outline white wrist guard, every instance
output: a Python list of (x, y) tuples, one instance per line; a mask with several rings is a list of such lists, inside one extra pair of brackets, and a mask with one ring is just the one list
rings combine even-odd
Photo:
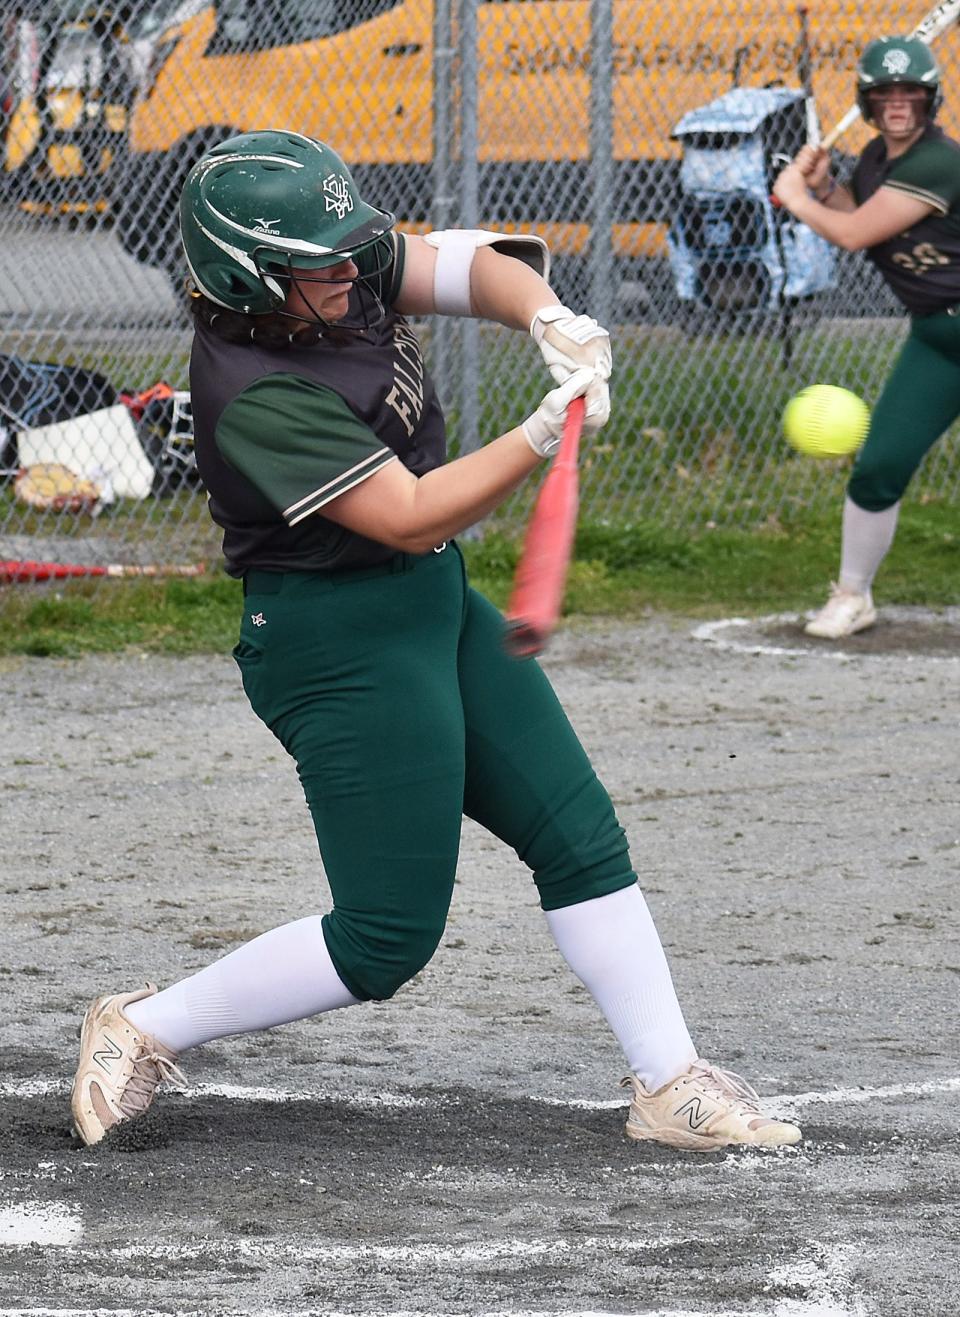
[(471, 316), (470, 274), (475, 252), (479, 247), (490, 246), (529, 265), (547, 281), (549, 274), (550, 260), (548, 246), (542, 238), (534, 235), (506, 235), (483, 230), (452, 229), (425, 234), (424, 240), (437, 250), (434, 280), (434, 300), (436, 312), (443, 315)]

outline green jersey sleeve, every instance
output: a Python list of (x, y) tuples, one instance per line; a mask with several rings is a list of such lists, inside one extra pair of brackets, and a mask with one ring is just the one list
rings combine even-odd
[(291, 527), (378, 471), (397, 457), (334, 391), (294, 375), (274, 373), (256, 381), (235, 397), (222, 413), (216, 429), (216, 443), (222, 457), (262, 493)]
[(894, 162), (883, 185), (917, 198), (929, 205), (940, 215), (946, 215), (960, 203), (960, 154), (947, 142), (932, 140), (919, 142), (916, 147)]

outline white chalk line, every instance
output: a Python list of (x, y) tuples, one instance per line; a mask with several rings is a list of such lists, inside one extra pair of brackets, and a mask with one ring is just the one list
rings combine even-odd
[[(504, 1310), (470, 1313), (469, 1317), (765, 1317), (758, 1309), (686, 1310), (661, 1308), (634, 1310), (630, 1313), (580, 1309), (552, 1310)], [(210, 1317), (210, 1310), (85, 1309), (18, 1308), (0, 1310), (0, 1317)], [(231, 1306), (232, 1317), (464, 1317), (463, 1313), (449, 1313), (421, 1310), (366, 1311), (362, 1314), (326, 1309), (246, 1309), (241, 1312)], [(863, 1306), (839, 1306), (831, 1301), (816, 1300), (779, 1300), (766, 1317), (865, 1317)]]
[(923, 1096), (960, 1090), (960, 1076), (940, 1079), (872, 1088), (861, 1087), (836, 1089), (823, 1092), (814, 1091), (791, 1095), (778, 1095), (763, 1099), (765, 1105), (784, 1114), (792, 1114), (811, 1106), (857, 1104), (910, 1096)]
[[(853, 1251), (850, 1246), (824, 1246), (808, 1241), (800, 1257), (771, 1269), (762, 1288), (764, 1294), (777, 1287), (805, 1291), (806, 1298), (773, 1299), (765, 1309), (713, 1309), (708, 1317), (756, 1317), (763, 1311), (770, 1317), (867, 1317), (863, 1299), (852, 1292), (847, 1263)], [(509, 1256), (521, 1260), (583, 1253), (584, 1246), (599, 1245), (609, 1253), (617, 1244), (624, 1253), (690, 1242), (682, 1239), (651, 1241), (614, 1241), (604, 1236), (598, 1240), (567, 1241), (505, 1242), (500, 1245), (435, 1248), (425, 1245), (400, 1250), (383, 1246), (298, 1249), (294, 1255), (295, 1262), (395, 1262), (398, 1251), (410, 1256), (419, 1273), (425, 1265), (433, 1268), (449, 1254), (455, 1262), (478, 1260), (485, 1265)], [(171, 1310), (33, 1307), (0, 1309), (1, 1317), (209, 1317), (203, 1310)], [(598, 1309), (498, 1309), (472, 1313), (470, 1317), (638, 1317), (641, 1311), (644, 1317), (707, 1317), (703, 1311), (662, 1307), (624, 1313)], [(92, 1249), (99, 1256), (182, 1261), (197, 1252), (188, 1248), (106, 1249)], [(316, 1309), (294, 1310), (261, 1307), (244, 1311), (243, 1317), (357, 1317), (344, 1310)], [(366, 1311), (362, 1317), (463, 1317), (434, 1309)], [(262, 1245), (258, 1251), (247, 1241), (236, 1241), (229, 1249), (230, 1258), (267, 1258)], [(58, 1251), (58, 1255), (80, 1252), (74, 1249)], [(278, 1259), (275, 1251), (268, 1260)]]
[[(105, 1308), (63, 1309), (33, 1308), (0, 1309), (0, 1317), (210, 1317), (209, 1310), (157, 1310)], [(640, 1314), (635, 1310), (630, 1313), (578, 1308), (559, 1310), (494, 1310), (472, 1312), (469, 1317), (706, 1317), (702, 1310), (646, 1309)], [(243, 1317), (358, 1317), (342, 1310), (318, 1309), (295, 1310), (285, 1306), (283, 1310), (262, 1308), (245, 1310)], [(447, 1313), (435, 1310), (372, 1310), (363, 1312), (362, 1317), (463, 1317), (462, 1313)], [(712, 1313), (709, 1317), (757, 1317), (755, 1309), (748, 1313), (743, 1310), (725, 1310)], [(820, 1317), (820, 1310), (806, 1310), (810, 1317)]]
[(747, 643), (721, 638), (720, 633), (728, 629), (779, 623), (799, 623), (802, 619), (800, 615), (793, 613), (784, 613), (755, 618), (731, 617), (700, 624), (691, 633), (693, 638), (704, 642), (721, 651), (748, 654), (784, 657), (825, 658), (839, 662), (853, 662), (862, 656), (824, 647), (794, 648), (758, 642)]
[(773, 612), (764, 618), (721, 618), (716, 622), (703, 622), (690, 633), (694, 640), (702, 640), (713, 648), (739, 655), (764, 655), (778, 659), (831, 659), (837, 662), (855, 662), (865, 656), (848, 653), (841, 649), (814, 648), (812, 644), (809, 649), (792, 649), (787, 645), (775, 645), (722, 639), (721, 632), (733, 627), (761, 627), (766, 623), (789, 622), (801, 622), (802, 618), (797, 612)]
[[(140, 1263), (175, 1262), (179, 1268), (190, 1262), (222, 1259), (225, 1264), (240, 1261), (262, 1265), (322, 1266), (332, 1272), (340, 1266), (349, 1275), (358, 1264), (389, 1266), (394, 1273), (434, 1274), (438, 1269), (459, 1270), (514, 1263), (521, 1270), (532, 1261), (562, 1263), (573, 1257), (582, 1262), (592, 1254), (608, 1257), (612, 1254), (633, 1255), (702, 1242), (697, 1236), (647, 1238), (602, 1236), (571, 1240), (506, 1240), (458, 1245), (316, 1245), (231, 1239), (218, 1246), (215, 1242), (128, 1245), (113, 1247), (95, 1242), (86, 1247), (67, 1244), (57, 1248), (58, 1264), (81, 1263), (88, 1258)], [(852, 1308), (841, 1300), (850, 1297), (845, 1261), (849, 1249), (813, 1247), (818, 1258), (800, 1258), (772, 1269), (762, 1289), (782, 1288), (805, 1291), (810, 1298), (774, 1300), (767, 1317), (864, 1317), (858, 1300)], [(546, 1311), (512, 1310), (487, 1317), (618, 1317), (622, 1315), (580, 1310)], [(88, 1317), (105, 1310), (0, 1309), (0, 1317), (31, 1313), (36, 1317)], [(307, 1317), (306, 1313), (258, 1309), (254, 1317)], [(659, 1309), (645, 1317), (685, 1317), (678, 1309)], [(748, 1317), (747, 1312), (715, 1311), (711, 1317)], [(325, 1310), (309, 1310), (312, 1317), (350, 1317)], [(5, 1248), (9, 1253), (33, 1246), (35, 1242)], [(393, 1313), (379, 1317), (415, 1317), (412, 1313)], [(149, 1317), (141, 1311), (127, 1310), (129, 1317)], [(416, 1317), (443, 1317), (425, 1310)], [(117, 1310), (110, 1310), (111, 1317), (119, 1317)], [(83, 1230), (78, 1212), (76, 1225)]]
[[(753, 618), (731, 617), (701, 623), (690, 632), (692, 638), (705, 642), (717, 650), (742, 654), (813, 659), (825, 659), (842, 663), (880, 660), (894, 658), (899, 662), (921, 659), (927, 662), (958, 662), (958, 656), (899, 652), (895, 654), (877, 653), (855, 653), (830, 647), (828, 643), (813, 643), (806, 647), (792, 647), (763, 642), (747, 642), (723, 637), (721, 633), (730, 630), (778, 624), (799, 624), (806, 620), (806, 615), (795, 613), (778, 613)], [(942, 620), (928, 610), (922, 610), (925, 620)], [(889, 609), (891, 616), (897, 615), (897, 610)]]
[[(209, 1310), (164, 1309), (158, 1310), (103, 1308), (91, 1309), (33, 1308), (0, 1309), (0, 1317), (210, 1317)], [(637, 1315), (596, 1310), (506, 1310), (474, 1313), (470, 1317), (637, 1317)], [(294, 1310), (286, 1306), (283, 1310), (262, 1308), (245, 1311), (243, 1317), (357, 1317), (341, 1310), (319, 1309)], [(423, 1310), (373, 1310), (365, 1313), (361, 1317), (463, 1317), (463, 1315)], [(660, 1309), (656, 1311), (649, 1310), (640, 1317), (704, 1317), (704, 1313), (694, 1313)], [(741, 1311), (736, 1313), (726, 1312), (714, 1314), (713, 1317), (750, 1317)]]
[[(565, 1263), (572, 1255), (581, 1261), (590, 1254), (630, 1256), (702, 1242), (697, 1235), (675, 1235), (641, 1238), (635, 1234), (612, 1238), (608, 1235), (578, 1239), (505, 1240), (454, 1244), (308, 1244), (242, 1239), (109, 1246), (100, 1241), (77, 1243), (84, 1233), (81, 1209), (60, 1203), (20, 1202), (16, 1208), (0, 1210), (0, 1249), (7, 1254), (54, 1244), (60, 1267), (69, 1261), (85, 1266), (90, 1258), (128, 1262), (174, 1262), (180, 1267), (192, 1260), (234, 1263), (238, 1260), (264, 1265), (318, 1265), (332, 1270), (340, 1266), (351, 1275), (358, 1264), (388, 1265), (393, 1271), (433, 1274), (437, 1269), (489, 1268), (493, 1264), (515, 1264), (521, 1270), (532, 1261)], [(800, 1291), (805, 1298), (771, 1299), (767, 1317), (867, 1317), (862, 1300), (851, 1292), (848, 1261), (854, 1250), (848, 1245), (824, 1245), (808, 1240), (795, 1258), (771, 1268), (761, 1290), (765, 1295), (776, 1289)], [(124, 1317), (151, 1317), (155, 1309), (0, 1308), (0, 1317)], [(498, 1310), (472, 1317), (629, 1317), (625, 1314), (580, 1309), (558, 1310)], [(352, 1317), (348, 1313), (317, 1309), (295, 1311), (261, 1308), (247, 1311), (247, 1317)], [(446, 1317), (432, 1310), (367, 1313), (363, 1317)], [(704, 1317), (681, 1309), (647, 1310), (647, 1317)], [(714, 1310), (711, 1317), (751, 1317), (745, 1310)], [(31, 1237), (16, 1236), (17, 1224), (40, 1226)], [(201, 1317), (201, 1312), (177, 1310), (177, 1317)], [(43, 1227), (48, 1221), (54, 1229), (45, 1234)]]
[[(559, 1310), (507, 1310), (471, 1311), (469, 1317), (765, 1317), (756, 1309), (715, 1309), (711, 1311), (669, 1308), (633, 1310), (629, 1313), (579, 1308)], [(90, 1309), (31, 1308), (0, 1309), (0, 1317), (210, 1317), (210, 1310), (163, 1309), (157, 1310), (104, 1308)], [(230, 1312), (235, 1317), (464, 1317), (463, 1313), (452, 1313), (434, 1310), (366, 1310), (361, 1314), (329, 1309), (260, 1308), (239, 1310), (231, 1306)], [(865, 1309), (856, 1301), (854, 1307), (840, 1306), (831, 1301), (790, 1299), (777, 1301), (766, 1317), (865, 1317)]]
[(593, 1253), (630, 1255), (701, 1242), (697, 1236), (650, 1238), (600, 1236), (567, 1239), (507, 1239), (456, 1245), (423, 1243), (414, 1245), (338, 1244), (314, 1244), (280, 1240), (268, 1241), (233, 1237), (223, 1241), (206, 1240), (165, 1243), (134, 1243), (112, 1246), (99, 1241), (88, 1244), (67, 1244), (57, 1249), (58, 1259), (82, 1258), (92, 1252), (102, 1259), (186, 1262), (221, 1257), (226, 1259), (261, 1262), (290, 1262), (352, 1267), (361, 1263), (389, 1264), (394, 1270), (420, 1271), (426, 1266), (448, 1268), (459, 1266), (485, 1267), (493, 1263), (561, 1260), (569, 1256)]
[[(187, 1095), (191, 1097), (216, 1098), (237, 1102), (302, 1103), (328, 1102), (349, 1107), (425, 1108), (445, 1105), (443, 1096), (419, 1096), (379, 1091), (367, 1093), (347, 1094), (319, 1089), (302, 1089), (201, 1082), (188, 1086)], [(763, 1105), (772, 1111), (785, 1114), (818, 1105), (853, 1105), (910, 1096), (926, 1096), (960, 1090), (960, 1076), (874, 1087), (851, 1087), (791, 1094), (775, 1094), (762, 1097)], [(0, 1097), (19, 1100), (66, 1094), (70, 1083), (65, 1079), (41, 1078), (0, 1082)], [(547, 1097), (532, 1093), (516, 1100), (570, 1109), (597, 1111), (624, 1109), (629, 1104), (622, 1099), (598, 1100)], [(493, 1098), (509, 1095), (489, 1095)]]

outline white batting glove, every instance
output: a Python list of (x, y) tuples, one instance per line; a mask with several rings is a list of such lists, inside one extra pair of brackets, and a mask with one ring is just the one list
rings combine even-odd
[(562, 385), (573, 372), (583, 366), (592, 366), (597, 376), (587, 394), (588, 406), (592, 403), (597, 410), (609, 412), (608, 380), (612, 369), (612, 354), (609, 334), (594, 318), (584, 315), (576, 315), (567, 307), (560, 305), (550, 305), (537, 312), (532, 319), (529, 331), (537, 344), (554, 380)]
[(601, 380), (609, 379), (612, 368), (612, 354), (609, 334), (594, 318), (584, 315), (575, 315), (567, 306), (551, 305), (540, 309), (532, 318), (529, 331), (536, 342), (555, 381), (562, 384), (576, 370), (582, 366), (592, 366)]
[(604, 406), (596, 397), (591, 400), (591, 390), (597, 381), (596, 373), (591, 367), (581, 367), (568, 377), (565, 383), (546, 394), (536, 411), (522, 423), (521, 429), (534, 452), (544, 458), (552, 457), (560, 443), (569, 404), (575, 398), (583, 396), (585, 400), (585, 411), (582, 433), (588, 437), (597, 433), (609, 418), (609, 398)]

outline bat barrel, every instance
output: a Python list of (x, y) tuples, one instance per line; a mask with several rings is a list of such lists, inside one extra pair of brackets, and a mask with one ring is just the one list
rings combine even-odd
[(518, 658), (533, 657), (542, 651), (558, 619), (573, 541), (577, 510), (577, 454), (585, 407), (584, 398), (577, 397), (569, 406), (560, 447), (539, 495), (529, 524), (506, 615), (507, 621), (504, 643), (507, 652)]

